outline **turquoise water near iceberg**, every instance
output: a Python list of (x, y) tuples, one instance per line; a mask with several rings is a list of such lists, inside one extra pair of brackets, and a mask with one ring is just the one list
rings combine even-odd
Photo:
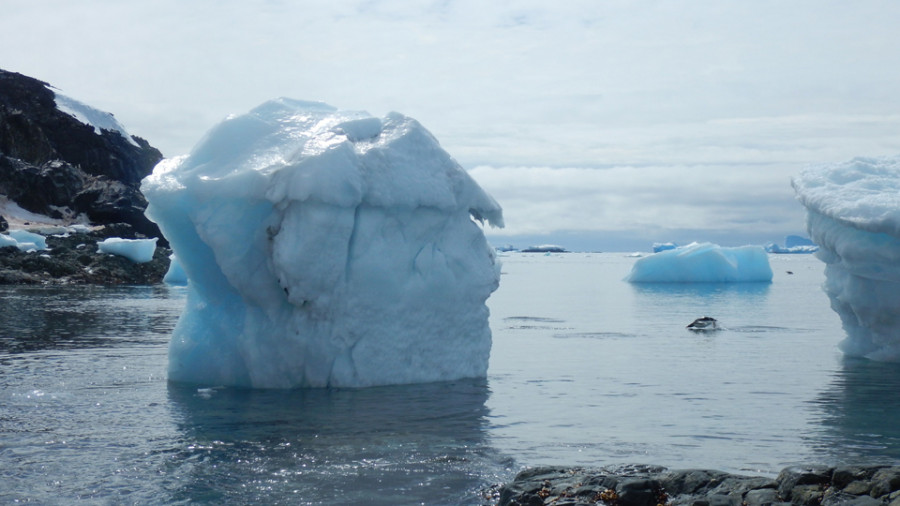
[[(494, 342), (488, 379), (357, 390), (253, 391), (171, 385), (166, 382), (167, 342), (184, 302), (183, 289), (163, 287), (0, 287), (0, 503), (23, 501), (54, 504), (183, 503), (348, 504), (481, 504), (484, 489), (512, 477), (522, 467), (543, 464), (598, 466), (626, 463), (652, 463), (675, 467), (704, 467), (771, 476), (787, 465), (799, 463), (898, 463), (900, 457), (900, 368), (896, 365), (844, 359), (836, 347), (844, 334), (821, 289), (823, 265), (810, 255), (770, 256), (775, 277), (771, 284), (719, 285), (632, 285), (622, 281), (634, 259), (620, 253), (540, 255), (515, 253), (504, 256), (502, 285), (489, 301)], [(712, 333), (692, 333), (683, 326), (702, 315), (716, 316), (726, 329)]]

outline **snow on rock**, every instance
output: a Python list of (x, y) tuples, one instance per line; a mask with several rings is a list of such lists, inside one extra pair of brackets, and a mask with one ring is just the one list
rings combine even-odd
[(117, 132), (129, 142), (136, 147), (140, 147), (138, 143), (133, 140), (131, 136), (124, 127), (115, 118), (111, 113), (101, 111), (72, 98), (59, 93), (55, 92), (55, 101), (57, 108), (61, 111), (74, 117), (82, 123), (94, 128), (95, 133), (100, 135), (102, 130), (106, 130)]
[(773, 274), (766, 251), (761, 246), (747, 246), (730, 248), (708, 243), (693, 243), (686, 246), (661, 251), (636, 260), (626, 280), (632, 283), (708, 283), (731, 282), (771, 282)]
[(98, 252), (117, 255), (125, 257), (135, 263), (144, 263), (152, 261), (156, 246), (157, 238), (143, 239), (108, 238), (98, 243)]
[(147, 215), (161, 226), (188, 278), (188, 301), (170, 342), (169, 380), (202, 384), (276, 388), (309, 387), (353, 387), (448, 380), (486, 375), (491, 344), (486, 300), (499, 284), (499, 265), (478, 221), (502, 227), (502, 210), (440, 146), (418, 122), (395, 112), (379, 119), (360, 112), (344, 112), (324, 104), (281, 99), (262, 104), (245, 115), (229, 118), (212, 129), (187, 157), (163, 160), (141, 186), (149, 201)]
[(798, 199), (807, 208), (807, 225), (811, 238), (820, 248), (816, 254), (825, 264), (826, 281), (824, 288), (830, 299), (832, 308), (839, 314), (847, 337), (841, 344), (841, 349), (848, 355), (886, 361), (900, 361), (900, 157), (885, 158), (857, 158), (847, 162), (808, 169), (792, 180)]

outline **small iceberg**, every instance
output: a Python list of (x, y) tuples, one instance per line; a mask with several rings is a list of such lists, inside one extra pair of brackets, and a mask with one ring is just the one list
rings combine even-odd
[(760, 246), (724, 247), (710, 243), (693, 243), (685, 246), (659, 252), (639, 259), (634, 263), (631, 271), (625, 280), (632, 283), (721, 283), (744, 282), (771, 282), (773, 275), (766, 251)]

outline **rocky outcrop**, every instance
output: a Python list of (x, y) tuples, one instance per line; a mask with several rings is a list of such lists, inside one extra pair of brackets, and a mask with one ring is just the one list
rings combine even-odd
[(840, 467), (794, 467), (785, 469), (775, 478), (735, 475), (719, 471), (705, 470), (671, 470), (657, 466), (625, 466), (609, 469), (594, 469), (543, 467), (523, 471), (510, 483), (499, 489), (499, 506), (551, 505), (562, 506), (603, 505), (618, 506), (694, 505), (699, 506), (733, 506), (802, 505), (806, 506), (855, 505), (862, 506), (877, 505), (900, 506), (900, 466)]
[(164, 247), (157, 247), (152, 260), (145, 263), (135, 263), (124, 257), (99, 252), (97, 243), (109, 237), (117, 237), (130, 239), (143, 238), (143, 234), (137, 233), (129, 224), (111, 224), (90, 232), (50, 235), (46, 237), (47, 250), (41, 251), (24, 252), (13, 246), (0, 248), (0, 284), (88, 284), (105, 285), (128, 284), (154, 284), (162, 282), (168, 268), (171, 250)]
[(101, 224), (124, 222), (133, 226), (135, 230), (148, 236), (161, 237), (159, 229), (142, 214), (147, 204), (139, 189), (140, 182), (162, 157), (161, 153), (139, 137), (125, 138), (119, 131), (95, 129), (57, 108), (56, 96), (47, 83), (19, 74), (0, 70), (0, 192), (26, 210), (56, 218), (74, 218), (82, 213), (94, 223)]

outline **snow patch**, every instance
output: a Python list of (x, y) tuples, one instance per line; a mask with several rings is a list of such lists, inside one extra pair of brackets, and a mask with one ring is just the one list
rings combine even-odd
[(55, 101), (57, 108), (61, 111), (74, 117), (80, 122), (86, 125), (91, 126), (98, 135), (102, 135), (102, 130), (106, 130), (119, 133), (123, 137), (131, 144), (137, 147), (141, 146), (134, 140), (121, 123), (119, 123), (111, 113), (101, 111), (65, 95), (55, 92)]

